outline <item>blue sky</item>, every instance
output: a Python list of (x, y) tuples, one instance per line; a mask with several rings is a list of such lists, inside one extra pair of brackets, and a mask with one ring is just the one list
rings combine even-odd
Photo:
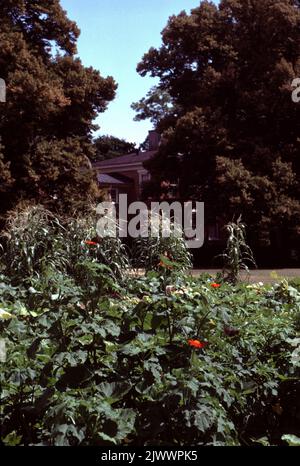
[(150, 122), (133, 122), (134, 113), (130, 108), (131, 103), (145, 96), (148, 91), (157, 81), (148, 77), (142, 78), (136, 72), (136, 65), (151, 46), (158, 47), (161, 42), (161, 31), (165, 26), (170, 15), (177, 14), (183, 10), (189, 11), (200, 4), (200, 0), (61, 0), (62, 6), (68, 13), (70, 19), (75, 20), (81, 30), (78, 46), (79, 55), (85, 66), (92, 66), (100, 71), (103, 76), (112, 75), (119, 85), (116, 97), (105, 113), (100, 115), (98, 123), (101, 127), (99, 134), (109, 134), (135, 142), (140, 143), (144, 141), (149, 130), (152, 126)]

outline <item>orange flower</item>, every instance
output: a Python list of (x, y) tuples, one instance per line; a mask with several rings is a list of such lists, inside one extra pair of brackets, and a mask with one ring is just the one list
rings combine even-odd
[(220, 288), (221, 286), (221, 285), (216, 283), (212, 283), (211, 286), (213, 288)]
[(188, 340), (188, 342), (189, 346), (197, 348), (203, 348), (208, 344), (205, 342), (201, 342), (198, 340), (193, 340), (192, 339)]
[(85, 241), (85, 244), (91, 246), (96, 246), (99, 244), (97, 242), (91, 241)]
[(165, 263), (162, 261), (160, 261), (158, 265), (160, 267), (166, 268), (167, 269), (172, 270), (173, 266), (171, 265), (169, 265)]

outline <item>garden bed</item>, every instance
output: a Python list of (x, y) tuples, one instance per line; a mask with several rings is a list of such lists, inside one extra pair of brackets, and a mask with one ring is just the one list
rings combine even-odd
[[(1, 443), (5, 445), (134, 445), (278, 445), (299, 442), (300, 430), (300, 385), (299, 378), (300, 356), (300, 291), (299, 280), (281, 282), (271, 285), (240, 283), (230, 284), (220, 274), (212, 278), (208, 273), (195, 278), (189, 275), (190, 256), (181, 238), (137, 240), (132, 264), (120, 239), (98, 239), (95, 235), (93, 218), (60, 220), (40, 207), (15, 213), (3, 242), (0, 266), (0, 323)], [(144, 276), (128, 276), (124, 271), (132, 267), (148, 269)], [(236, 278), (241, 265), (238, 257), (236, 275), (229, 278)]]
[(258, 443), (283, 444), (281, 437), (285, 434), (299, 435), (299, 348), (300, 292), (286, 282), (274, 286), (214, 284), (210, 277), (190, 278), (183, 275), (169, 276), (162, 272), (127, 281), (126, 289), (115, 283), (103, 280), (96, 301), (91, 282), (84, 289), (64, 280), (56, 285), (56, 293), (13, 287), (2, 276), (1, 295), (1, 337), (6, 341), (7, 357), (1, 364), (2, 442), (6, 445), (98, 445), (121, 444), (144, 445), (254, 445)]

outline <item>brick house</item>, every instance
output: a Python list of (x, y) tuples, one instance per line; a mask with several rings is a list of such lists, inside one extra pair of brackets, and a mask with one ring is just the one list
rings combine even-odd
[(144, 167), (144, 163), (153, 157), (156, 153), (159, 146), (160, 136), (154, 131), (150, 131), (148, 139), (149, 141), (149, 151), (143, 152), (138, 150), (133, 153), (94, 163), (92, 167), (96, 170), (99, 187), (107, 191), (110, 200), (117, 203), (120, 194), (127, 194), (129, 203), (140, 199), (143, 184), (151, 179), (151, 176), (147, 169)]
[[(144, 166), (144, 163), (152, 158), (157, 152), (160, 140), (158, 134), (154, 131), (149, 131), (149, 151), (144, 152), (138, 151), (133, 153), (94, 163), (92, 167), (96, 170), (99, 186), (100, 188), (107, 191), (109, 200), (118, 204), (119, 194), (127, 194), (129, 203), (136, 201), (141, 199), (143, 184), (151, 179), (151, 175)], [(203, 261), (209, 263), (212, 257), (222, 252), (220, 239), (222, 239), (220, 222), (216, 221), (212, 221), (205, 225), (205, 240), (206, 246), (198, 251), (194, 251), (196, 264)], [(178, 195), (178, 185), (165, 181), (162, 181), (160, 198), (155, 200), (164, 201), (182, 201)], [(201, 258), (196, 258), (198, 254)]]

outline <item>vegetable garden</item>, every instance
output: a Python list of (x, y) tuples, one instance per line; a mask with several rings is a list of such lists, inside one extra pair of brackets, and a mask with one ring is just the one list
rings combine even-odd
[(147, 264), (145, 276), (137, 277), (129, 275), (130, 261), (125, 246), (117, 239), (96, 239), (92, 221), (72, 219), (64, 223), (41, 208), (37, 207), (14, 213), (2, 242), (0, 297), (0, 338), (2, 343), (0, 356), (1, 408), (1, 445), (261, 445), (298, 444), (300, 435), (300, 282), (283, 281), (275, 285), (231, 283), (219, 277), (213, 280), (208, 274), (194, 279), (185, 272), (190, 256), (178, 238), (164, 243), (152, 240), (135, 245)]

